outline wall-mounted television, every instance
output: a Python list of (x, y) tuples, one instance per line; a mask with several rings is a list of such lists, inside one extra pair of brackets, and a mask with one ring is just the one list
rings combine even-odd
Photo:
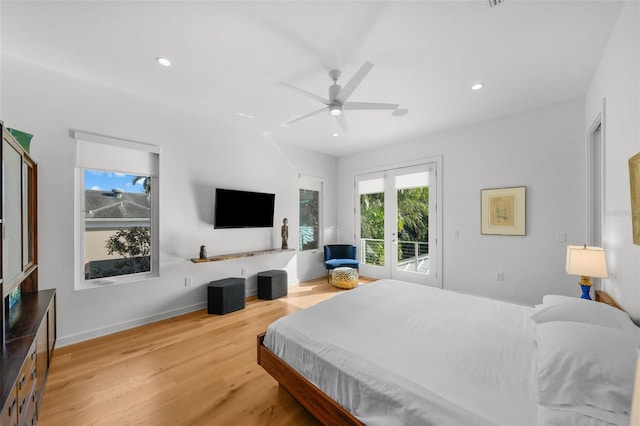
[(216, 188), (215, 195), (215, 199), (214, 228), (218, 229), (229, 228), (252, 228), (273, 227), (274, 216), (275, 194), (235, 190)]

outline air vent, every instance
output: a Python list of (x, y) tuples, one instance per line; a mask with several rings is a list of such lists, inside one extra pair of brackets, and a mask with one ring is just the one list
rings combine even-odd
[(489, 4), (491, 8), (492, 7), (499, 5), (505, 0), (489, 0)]

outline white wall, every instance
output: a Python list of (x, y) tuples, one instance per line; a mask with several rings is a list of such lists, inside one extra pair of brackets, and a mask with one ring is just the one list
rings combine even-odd
[[(611, 276), (603, 285), (636, 319), (640, 318), (640, 248), (632, 246), (627, 159), (640, 150), (639, 128), (640, 70), (638, 65), (640, 14), (637, 2), (626, 3), (585, 99), (579, 98), (520, 114), (489, 121), (338, 159), (274, 142), (262, 124), (231, 115), (224, 117), (198, 116), (127, 95), (116, 90), (66, 76), (4, 56), (0, 63), (0, 116), (7, 125), (33, 133), (32, 153), (39, 165), (39, 248), (40, 288), (58, 288), (59, 346), (205, 306), (206, 284), (213, 279), (239, 275), (241, 268), (247, 268), (248, 292), (255, 292), (255, 274), (261, 270), (286, 267), (291, 283), (324, 274), (320, 252), (283, 254), (196, 265), (186, 259), (197, 256), (199, 245), (206, 244), (210, 255), (279, 246), (279, 225), (272, 230), (212, 230), (213, 188), (217, 186), (277, 193), (276, 222), (289, 217), (291, 247), (297, 243), (297, 181), (300, 173), (324, 178), (324, 242), (334, 241), (337, 224), (341, 242), (350, 242), (353, 231), (353, 175), (359, 171), (434, 156), (443, 157), (443, 241), (444, 257), (443, 278), (445, 288), (529, 304), (538, 303), (544, 293), (578, 295), (577, 278), (567, 276), (564, 270), (565, 243), (555, 242), (556, 233), (566, 233), (568, 244), (582, 244), (586, 237), (586, 130), (600, 111), (603, 97), (607, 99), (605, 138), (606, 160), (605, 240)], [(161, 278), (138, 283), (80, 291), (73, 291), (73, 185), (74, 145), (69, 131), (77, 130), (157, 144), (161, 147)], [(480, 236), (480, 189), (522, 185), (527, 186), (527, 237)], [(184, 277), (193, 277), (193, 287), (184, 287)], [(496, 281), (496, 272), (504, 272), (504, 282)]]
[[(41, 289), (57, 288), (59, 346), (71, 343), (206, 306), (206, 284), (212, 280), (241, 275), (241, 267), (246, 269), (248, 294), (256, 294), (256, 272), (269, 269), (288, 269), (290, 283), (325, 273), (320, 259), (317, 254), (293, 252), (218, 262), (195, 264), (187, 260), (198, 256), (200, 245), (205, 244), (210, 255), (280, 247), (280, 225), (283, 217), (289, 217), (289, 246), (295, 249), (298, 239), (298, 177), (301, 173), (325, 178), (326, 194), (324, 208), (327, 224), (335, 224), (335, 158), (296, 148), (282, 146), (272, 141), (264, 125), (230, 113), (224, 117), (199, 116), (130, 96), (116, 90), (67, 76), (5, 56), (2, 60), (1, 105), (0, 115), (7, 125), (35, 134), (30, 151), (39, 165), (39, 277)], [(71, 130), (77, 130), (155, 144), (160, 147), (160, 278), (140, 282), (74, 292), (73, 274), (74, 262), (73, 254), (74, 212), (74, 146)], [(276, 193), (275, 224), (274, 229), (253, 229), (213, 230), (213, 193), (216, 186), (228, 188)], [(184, 279), (191, 276), (193, 285), (185, 288)]]
[(604, 141), (605, 163), (604, 178), (605, 186), (603, 243), (606, 253), (610, 278), (603, 281), (603, 288), (611, 294), (632, 316), (636, 320), (640, 320), (640, 247), (633, 245), (632, 234), (628, 159), (640, 150), (640, 66), (639, 62), (640, 50), (640, 4), (630, 1), (624, 5), (618, 21), (611, 34), (608, 44), (586, 95), (586, 124), (590, 125), (602, 111), (603, 99), (607, 99), (604, 114)]
[[(338, 159), (339, 176), (338, 219), (341, 235), (353, 237), (353, 177), (359, 170), (385, 166), (429, 157), (442, 156), (443, 166), (439, 173), (443, 186), (443, 205), (438, 208), (443, 217), (443, 288), (528, 304), (540, 303), (543, 295), (548, 293), (579, 295), (578, 278), (567, 276), (565, 269), (566, 243), (555, 242), (557, 233), (566, 233), (568, 243), (583, 244), (585, 237), (586, 216), (585, 209), (586, 189), (585, 184), (584, 101), (582, 97), (531, 111), (419, 138), (347, 157)], [(526, 185), (526, 237), (480, 235), (480, 191), (484, 189)], [(504, 273), (504, 281), (497, 282), (497, 272)], [(454, 237), (457, 230), (460, 238)]]

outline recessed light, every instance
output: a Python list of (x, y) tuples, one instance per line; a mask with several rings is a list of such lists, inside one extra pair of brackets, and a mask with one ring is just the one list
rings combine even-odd
[(484, 83), (478, 82), (479, 83), (475, 83), (471, 88), (473, 90), (478, 90), (484, 87)]
[(168, 59), (164, 57), (156, 57), (156, 61), (161, 65), (167, 67), (171, 66), (171, 61)]
[(339, 133), (335, 132), (331, 134), (333, 135), (331, 136), (335, 137), (339, 136)]

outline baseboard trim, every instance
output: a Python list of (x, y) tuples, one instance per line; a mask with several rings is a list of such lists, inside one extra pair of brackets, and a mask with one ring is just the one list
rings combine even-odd
[(104, 336), (155, 322), (207, 308), (207, 302), (202, 302), (197, 304), (192, 305), (169, 311), (164, 312), (111, 325), (106, 327), (98, 328), (84, 332), (66, 336), (59, 336), (56, 340), (56, 347), (62, 347)]
[[(78, 343), (112, 334), (166, 319), (193, 312), (199, 310), (207, 308), (207, 301), (169, 311), (164, 312), (115, 324), (105, 327), (95, 329), (84, 332), (66, 336), (56, 338), (56, 347), (62, 347)], [(257, 289), (248, 289), (246, 292), (246, 298), (255, 298), (257, 295)], [(300, 280), (293, 280), (288, 282), (288, 287), (300, 284)]]

